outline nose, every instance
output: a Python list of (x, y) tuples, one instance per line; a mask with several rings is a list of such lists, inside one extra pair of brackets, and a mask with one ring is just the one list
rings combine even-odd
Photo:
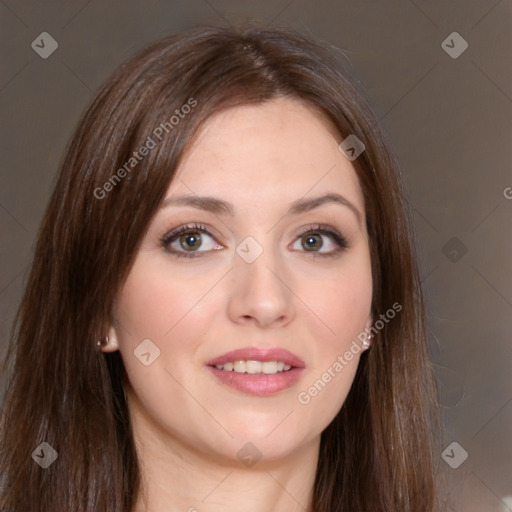
[(282, 327), (292, 321), (295, 315), (294, 297), (292, 278), (280, 261), (275, 251), (266, 250), (252, 263), (247, 262), (237, 255), (233, 270), (231, 274), (231, 282), (229, 295), (228, 314), (232, 321), (241, 325), (249, 325), (253, 324), (261, 328), (276, 326)]

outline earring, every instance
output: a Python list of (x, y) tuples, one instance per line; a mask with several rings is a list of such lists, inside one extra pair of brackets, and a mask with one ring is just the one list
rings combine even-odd
[(371, 343), (371, 337), (369, 334), (366, 339), (362, 342), (364, 349), (368, 349), (370, 347)]
[(97, 349), (100, 350), (106, 346), (108, 345), (108, 336), (106, 336), (106, 337), (97, 341), (96, 346), (97, 344)]

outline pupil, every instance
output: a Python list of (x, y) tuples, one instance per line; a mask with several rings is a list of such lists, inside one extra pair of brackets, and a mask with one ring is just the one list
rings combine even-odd
[[(308, 235), (305, 241), (307, 245), (307, 247), (312, 248), (322, 247), (321, 246), (321, 239), (317, 239), (318, 235)], [(318, 242), (320, 242), (320, 245), (318, 245)]]
[[(193, 249), (199, 246), (201, 242), (200, 241), (200, 236), (197, 234), (187, 234), (182, 236), (180, 241), (183, 248), (187, 250)], [(184, 245), (187, 244), (189, 245)]]

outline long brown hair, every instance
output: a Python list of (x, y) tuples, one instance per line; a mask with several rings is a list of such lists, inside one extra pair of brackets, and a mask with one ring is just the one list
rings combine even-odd
[[(203, 122), (217, 112), (237, 105), (261, 103), (281, 96), (303, 100), (320, 112), (339, 135), (340, 142), (353, 133), (366, 147), (353, 163), (364, 193), (374, 289), (372, 312), (375, 320), (397, 302), (403, 309), (375, 335), (371, 349), (362, 355), (355, 379), (344, 406), (322, 434), (313, 498), (313, 511), (431, 512), (438, 510), (435, 483), (439, 423), (435, 382), (427, 350), (425, 314), (408, 209), (397, 162), (371, 108), (331, 50), (290, 30), (268, 30), (247, 24), (234, 29), (203, 27), (172, 35), (151, 45), (122, 66), (107, 81), (84, 114), (69, 144), (40, 229), (33, 264), (13, 329), (5, 365), (6, 393), (0, 430), (0, 460), (4, 489), (0, 498), (1, 511), (132, 512), (140, 490), (140, 472), (122, 385), (124, 370), (120, 353), (106, 354), (96, 351), (96, 343), (110, 324), (112, 303), (131, 267), (141, 241), (185, 152)], [(45, 470), (31, 459), (31, 452), (44, 441), (57, 450), (58, 460)], [(156, 143), (144, 158), (135, 160), (134, 151), (149, 145), (148, 136)]]

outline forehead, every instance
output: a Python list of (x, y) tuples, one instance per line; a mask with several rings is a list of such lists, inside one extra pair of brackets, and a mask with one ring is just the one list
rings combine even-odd
[(303, 101), (282, 98), (255, 105), (246, 105), (230, 108), (213, 116), (204, 124), (183, 158), (169, 189), (169, 194), (207, 194), (228, 200), (235, 205), (251, 199), (251, 204), (261, 207), (292, 202), (299, 197), (337, 191), (351, 200), (364, 214), (364, 200), (355, 169), (338, 148), (341, 138), (321, 115)]

